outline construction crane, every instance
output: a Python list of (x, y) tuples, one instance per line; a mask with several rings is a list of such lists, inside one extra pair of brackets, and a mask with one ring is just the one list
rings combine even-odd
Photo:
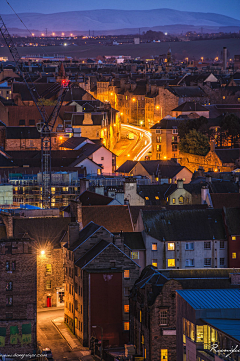
[(38, 92), (34, 83), (32, 82), (30, 74), (23, 71), (23, 64), (20, 56), (12, 38), (0, 14), (0, 31), (5, 42), (15, 62), (17, 68), (24, 81), (41, 116), (41, 122), (37, 124), (37, 128), (41, 135), (41, 188), (42, 208), (51, 208), (51, 139), (56, 121), (58, 115), (67, 91), (69, 90), (69, 81), (63, 78), (56, 103), (50, 115), (47, 115), (43, 102), (42, 96)]

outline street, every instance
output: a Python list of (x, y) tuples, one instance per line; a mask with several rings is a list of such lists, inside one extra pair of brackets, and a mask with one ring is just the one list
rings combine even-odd
[(66, 341), (57, 330), (53, 324), (52, 320), (63, 316), (63, 308), (59, 308), (51, 309), (38, 311), (37, 316), (37, 339), (40, 343), (42, 348), (50, 348), (52, 351), (54, 361), (65, 361), (63, 360), (79, 361), (79, 356), (71, 350)]
[[(144, 160), (149, 151), (151, 151), (152, 144), (151, 137), (151, 133), (143, 128), (125, 124), (121, 124), (121, 130), (122, 138), (118, 144), (116, 150), (114, 150), (115, 154), (118, 156), (116, 161), (117, 165), (117, 169), (121, 165), (128, 160)], [(132, 133), (134, 134), (134, 139), (131, 140), (127, 139), (127, 134)]]

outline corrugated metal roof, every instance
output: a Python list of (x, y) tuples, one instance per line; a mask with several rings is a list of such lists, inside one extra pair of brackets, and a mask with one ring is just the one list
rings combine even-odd
[(202, 289), (198, 290), (180, 290), (176, 292), (189, 303), (193, 308), (197, 310), (204, 309), (231, 309), (240, 308), (240, 289), (213, 289), (209, 290)]
[(240, 320), (238, 319), (204, 319), (204, 321), (216, 328), (231, 336), (240, 341)]

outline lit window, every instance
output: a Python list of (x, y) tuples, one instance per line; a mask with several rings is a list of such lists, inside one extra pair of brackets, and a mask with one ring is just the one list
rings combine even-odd
[(236, 241), (234, 240), (236, 240), (236, 236), (232, 236), (232, 240)]
[(180, 196), (179, 199), (179, 203), (182, 204), (184, 200), (183, 196)]
[(158, 200), (159, 200), (159, 196), (155, 196), (155, 199)]
[(144, 335), (142, 335), (141, 338), (141, 342), (144, 346)]
[(152, 243), (152, 251), (157, 251), (157, 243)]
[(160, 313), (160, 325), (167, 325), (167, 318), (168, 314), (167, 310), (161, 310)]
[(101, 168), (97, 169), (97, 174), (100, 175), (101, 175), (101, 169), (99, 169)]
[(196, 328), (196, 337), (197, 335), (196, 341), (202, 343), (204, 339), (203, 336), (203, 326), (201, 326), (197, 325)]
[(157, 263), (157, 259), (153, 259), (152, 262), (152, 266), (157, 267), (158, 266)]
[(168, 350), (166, 349), (161, 349), (161, 361), (168, 361)]
[(52, 265), (50, 264), (46, 264), (46, 274), (52, 274)]
[(46, 283), (46, 289), (51, 289), (51, 280), (47, 280)]
[(124, 322), (124, 331), (129, 331), (129, 322)]
[(232, 259), (236, 259), (236, 252), (233, 252), (232, 255)]
[(142, 321), (142, 311), (140, 309), (139, 314), (139, 320), (141, 324)]
[(168, 259), (168, 267), (175, 267), (175, 259)]
[(124, 278), (129, 278), (130, 272), (129, 274), (129, 270), (124, 270)]
[(175, 243), (168, 243), (168, 250), (175, 250)]
[(173, 205), (174, 204), (176, 203), (176, 199), (174, 197), (172, 200)]
[(145, 200), (149, 200), (149, 197), (147, 196), (146, 195)]
[(129, 305), (126, 305), (125, 303), (124, 307), (124, 311), (125, 313), (129, 313)]
[(138, 260), (139, 258), (139, 252), (135, 251), (133, 252), (131, 252), (131, 258), (134, 259)]

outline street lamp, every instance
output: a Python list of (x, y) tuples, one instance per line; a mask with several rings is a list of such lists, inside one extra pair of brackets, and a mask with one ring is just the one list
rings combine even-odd
[(103, 357), (103, 327), (97, 325), (93, 325), (92, 328), (97, 328), (97, 327), (101, 328), (101, 361), (102, 361)]

